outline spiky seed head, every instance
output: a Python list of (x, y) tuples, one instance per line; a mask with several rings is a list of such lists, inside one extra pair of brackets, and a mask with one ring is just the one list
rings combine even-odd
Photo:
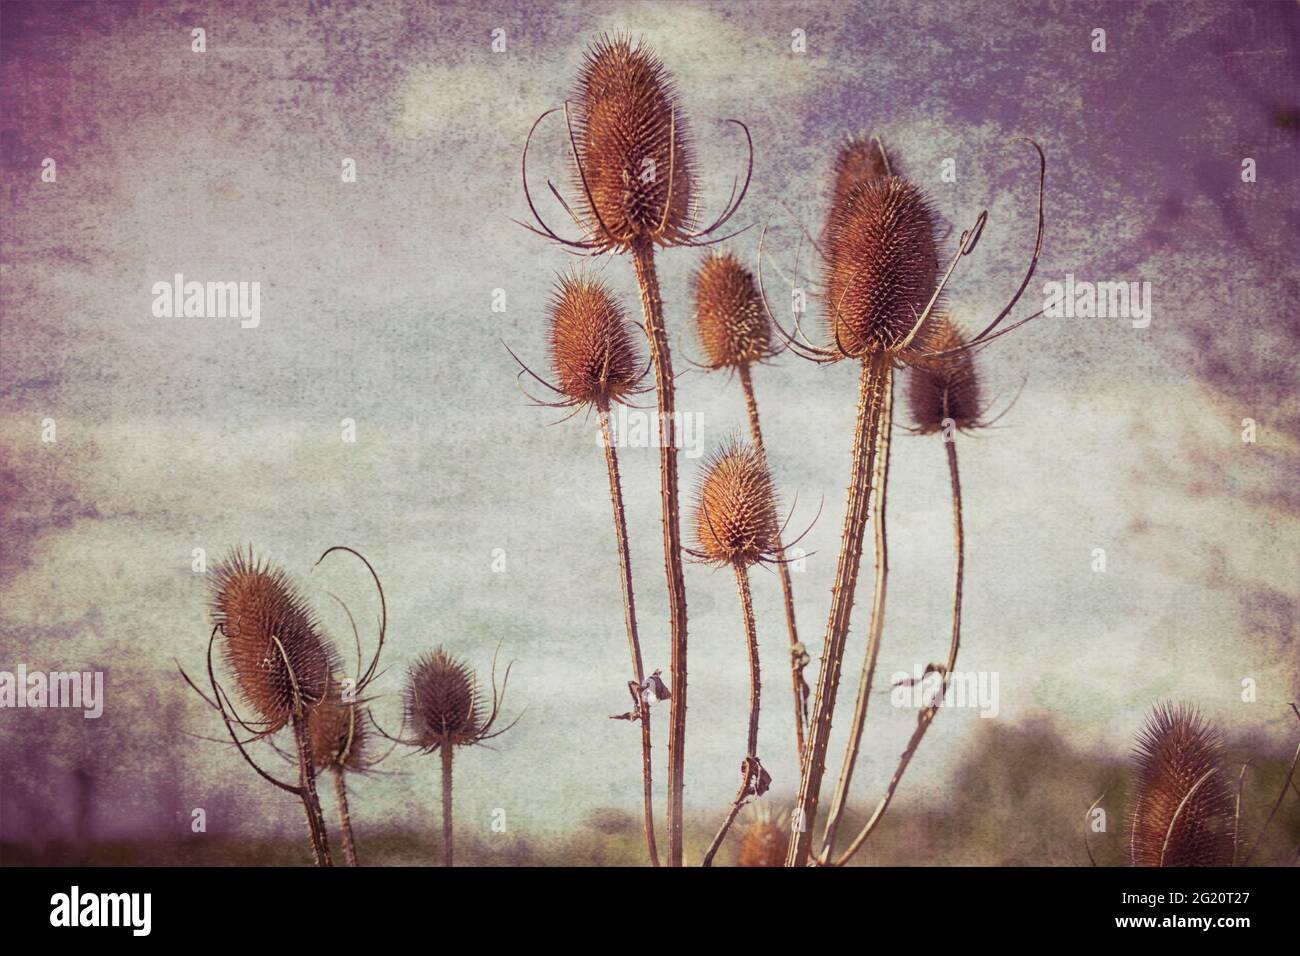
[(325, 699), (312, 712), (309, 719), (309, 740), (314, 766), (319, 770), (337, 768), (362, 772), (367, 766), (365, 752), (369, 739), (360, 705), (356, 702), (343, 700), (343, 684), (335, 678)]
[(1220, 764), (1221, 738), (1216, 728), (1191, 705), (1161, 703), (1155, 707), (1137, 741), (1135, 751), (1136, 777), (1130, 824), (1132, 864), (1139, 866), (1230, 866), (1233, 854), (1233, 796)]
[(585, 225), (593, 240), (614, 249), (625, 250), (638, 240), (652, 239), (662, 245), (671, 245), (689, 235), (694, 220), (695, 176), (688, 134), (673, 85), (660, 59), (646, 47), (621, 35), (602, 38), (587, 51), (574, 96), (573, 129), (581, 171), (574, 170), (576, 194), (585, 213)]
[(936, 286), (938, 272), (933, 211), (917, 186), (899, 177), (885, 177), (858, 184), (832, 210), (826, 233), (826, 310), (831, 334), (852, 355), (890, 351), (899, 348), (928, 304)]
[(569, 399), (577, 403), (591, 403), (603, 408), (635, 387), (641, 368), (641, 361), (623, 309), (602, 281), (577, 274), (560, 276), (550, 304), (549, 349), (551, 362), (560, 388)]
[(330, 684), (331, 656), (312, 610), (282, 570), (235, 549), (213, 568), (210, 615), (225, 637), (222, 646), (226, 663), (235, 674), (237, 686), (245, 704), (260, 718), (259, 730), (270, 732), (279, 729), (292, 719), (295, 709), (295, 682), (300, 703), (309, 711), (323, 700)]
[(418, 745), (431, 750), (441, 746), (471, 744), (476, 742), (484, 724), (484, 702), (472, 669), (440, 648), (419, 658), (409, 673), (405, 696), (406, 718)]
[(849, 138), (839, 150), (834, 165), (832, 183), (832, 209), (846, 200), (854, 188), (864, 183), (891, 175), (889, 162), (878, 141), (873, 137), (860, 133)]
[(762, 456), (751, 446), (732, 437), (707, 462), (696, 496), (696, 533), (700, 552), (712, 563), (747, 567), (771, 555), (778, 544), (778, 521), (774, 489), (770, 473)]
[(697, 333), (712, 368), (740, 366), (765, 359), (772, 354), (771, 329), (752, 274), (732, 253), (710, 252), (704, 259), (694, 277)]
[[(978, 428), (980, 421), (980, 387), (974, 359), (969, 350), (929, 359), (922, 358), (912, 364), (908, 396), (911, 414), (918, 432), (925, 434), (942, 431), (945, 420), (950, 419), (956, 429)], [(965, 336), (955, 322), (947, 315), (941, 315), (924, 327), (918, 337), (921, 353), (942, 352), (960, 348), (966, 344)]]
[(746, 828), (739, 847), (737, 865), (741, 867), (783, 867), (788, 846), (788, 835), (786, 829), (777, 825), (769, 819), (755, 819)]

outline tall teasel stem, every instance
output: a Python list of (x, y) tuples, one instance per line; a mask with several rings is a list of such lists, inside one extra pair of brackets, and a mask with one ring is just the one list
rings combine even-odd
[(811, 851), (812, 837), (844, 650), (856, 586), (871, 495), (871, 479), (875, 466), (877, 443), (887, 395), (892, 387), (893, 359), (886, 353), (876, 353), (864, 358), (854, 443), (853, 466), (849, 487), (842, 548), (832, 593), (832, 602), (824, 650), (805, 749), (795, 814), (793, 836), (787, 858), (787, 865), (805, 866)]
[[(751, 593), (747, 569), (738, 565), (735, 569), (738, 591), (741, 601), (748, 652), (750, 679), (750, 703), (747, 745), (747, 759), (756, 757), (761, 700), (761, 677), (757, 638)], [(704, 857), (702, 865), (706, 867), (710, 866), (727, 833), (744, 805), (746, 797), (752, 793), (750, 774), (746, 772), (740, 788), (727, 816)]]
[(648, 852), (652, 866), (659, 866), (653, 810), (651, 717), (649, 702), (644, 691), (644, 670), (638, 631), (626, 519), (617, 452), (609, 422), (609, 407), (606, 403), (598, 412), (609, 478), (624, 603), (625, 619), (635, 684), (634, 690), (641, 727), (644, 821)]
[(628, 537), (617, 450), (610, 422), (610, 406), (634, 390), (645, 369), (633, 341), (632, 327), (614, 296), (600, 280), (578, 273), (560, 276), (550, 309), (550, 353), (559, 386), (546, 382), (520, 362), (521, 375), (528, 374), (564, 399), (556, 402), (537, 402), (554, 407), (589, 407), (597, 410), (610, 487), (626, 625), (634, 679), (629, 684), (635, 710), (615, 717), (641, 723), (645, 831), (651, 865), (659, 866), (654, 826), (651, 749), (650, 693), (659, 699), (658, 686), (647, 689), (638, 632)]
[(685, 739), (687, 708), (687, 613), (681, 545), (674, 388), (672, 365), (652, 245), (650, 239), (638, 239), (631, 248), (641, 296), (652, 363), (654, 367), (659, 418), (660, 464), (665, 564), (669, 595), (671, 636), (671, 697), (668, 751), (668, 819), (670, 865), (681, 866), (683, 856), (683, 810)]
[[(964, 568), (964, 542), (962, 497), (955, 436), (948, 435), (945, 440), (952, 492), (955, 554), (956, 558), (954, 596), (950, 647), (940, 687), (933, 701), (918, 717), (918, 723), (901, 757), (882, 798), (858, 834), (842, 854), (833, 861), (835, 866), (844, 865), (864, 844), (876, 827), (888, 808), (905, 772), (935, 716), (950, 683), (960, 645)], [(827, 856), (834, 851), (829, 841), (824, 852)]]
[[(784, 552), (779, 531), (776, 543), (777, 567), (782, 589), (791, 654), (791, 670), (797, 754), (802, 757), (805, 740), (805, 720), (808, 688), (803, 675), (805, 652), (798, 636), (791, 577), (788, 562), (784, 560)], [(755, 448), (766, 462), (766, 455), (761, 429), (758, 408), (753, 388), (750, 366), (746, 363), (738, 366), (737, 370), (744, 394), (752, 439)]]
[(349, 807), (344, 769), (336, 764), (331, 770), (334, 780), (336, 799), (340, 820), (340, 829), (343, 845), (345, 859), (348, 865), (354, 867), (358, 865)]
[(309, 834), (312, 843), (314, 859), (317, 866), (333, 866), (328, 843), (328, 837), (316, 787), (316, 778), (307, 733), (307, 719), (305, 715), (295, 712), (292, 723), (298, 759), (299, 787), (307, 819)]
[(819, 858), (822, 863), (833, 851), (836, 834), (844, 811), (866, 721), (870, 695), (884, 627), (888, 571), (887, 527), (887, 493), (892, 427), (894, 389), (892, 380), (886, 387), (877, 441), (876, 466), (873, 491), (875, 499), (874, 543), (875, 576), (869, 635), (860, 679), (852, 724), (839, 779), (833, 798), (823, 839), (823, 848)]
[(748, 797), (760, 797), (768, 790), (771, 781), (758, 756), (758, 734), (761, 705), (761, 675), (757, 636), (748, 569), (754, 563), (776, 560), (775, 545), (778, 526), (774, 491), (765, 458), (756, 448), (748, 447), (733, 439), (710, 460), (698, 491), (695, 525), (700, 550), (690, 552), (698, 558), (716, 566), (730, 565), (735, 573), (748, 655), (750, 682), (750, 702), (745, 755), (741, 763), (741, 784), (724, 821), (702, 861), (708, 867)]
[(454, 862), (453, 841), (453, 765), (454, 751), (451, 745), (445, 743), (440, 749), (441, 763), (443, 854), (444, 867), (452, 867)]

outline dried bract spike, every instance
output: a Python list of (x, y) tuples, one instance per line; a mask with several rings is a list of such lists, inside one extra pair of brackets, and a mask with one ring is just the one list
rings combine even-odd
[(362, 773), (368, 768), (365, 751), (369, 739), (361, 710), (357, 703), (343, 700), (341, 684), (335, 681), (323, 702), (313, 710), (309, 719), (309, 741), (314, 764), (318, 771), (336, 767)]
[(301, 595), (282, 570), (255, 560), (250, 549), (247, 555), (235, 549), (213, 569), (210, 607), (212, 619), (224, 635), (223, 651), (244, 701), (260, 718), (259, 730), (271, 732), (288, 724), (295, 710), (295, 683), (301, 704), (310, 711), (324, 699), (330, 683), (331, 665), (330, 652), (319, 634), (317, 621)]
[(770, 474), (761, 456), (753, 447), (732, 439), (714, 454), (706, 466), (704, 477), (697, 491), (696, 510), (696, 532), (701, 554), (709, 562), (747, 567), (772, 556), (777, 544), (778, 525), (775, 495)]
[(477, 741), (485, 725), (484, 702), (472, 670), (439, 647), (418, 660), (409, 673), (405, 699), (407, 723), (413, 730), (413, 742), (427, 751), (441, 746), (470, 744)]
[[(956, 429), (971, 429), (980, 426), (980, 388), (973, 356), (968, 349), (921, 361), (913, 365), (910, 375), (909, 406), (917, 430), (923, 435), (941, 431), (946, 420), (950, 420)], [(958, 326), (944, 314), (925, 327), (918, 337), (920, 353), (940, 353), (963, 348), (967, 341)]]
[(770, 820), (759, 818), (750, 823), (743, 836), (739, 849), (737, 865), (741, 867), (783, 867), (788, 847), (788, 835), (785, 829), (777, 825)]
[(751, 272), (731, 253), (710, 253), (704, 259), (694, 278), (697, 333), (712, 368), (739, 366), (766, 359), (773, 353), (770, 325)]
[(580, 169), (575, 171), (576, 192), (585, 208), (585, 226), (592, 240), (612, 249), (625, 250), (638, 240), (651, 240), (666, 246), (689, 236), (694, 221), (694, 171), (686, 128), (671, 81), (658, 56), (625, 36), (604, 37), (587, 52), (574, 96), (573, 130)]
[(833, 209), (826, 235), (826, 308), (832, 336), (847, 353), (855, 356), (894, 350), (900, 347), (925, 309), (935, 289), (938, 275), (933, 213), (918, 187), (899, 177), (888, 177), (859, 184)]
[(1220, 765), (1221, 738), (1218, 732), (1193, 706), (1162, 704), (1155, 707), (1138, 739), (1134, 755), (1138, 769), (1130, 824), (1132, 864), (1140, 866), (1226, 866), (1232, 863), (1234, 805), (1230, 787)]
[(642, 364), (624, 312), (607, 287), (598, 280), (578, 275), (560, 276), (550, 307), (549, 352), (560, 390), (574, 403), (591, 403), (602, 408), (632, 390), (639, 378)]

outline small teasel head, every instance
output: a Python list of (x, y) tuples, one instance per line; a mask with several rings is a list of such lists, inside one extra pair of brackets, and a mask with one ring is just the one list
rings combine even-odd
[(325, 700), (311, 712), (308, 726), (312, 760), (318, 770), (338, 768), (354, 772), (363, 772), (372, 766), (367, 753), (369, 738), (362, 705), (359, 701), (344, 699), (344, 684), (337, 679), (332, 682)]
[(1234, 803), (1228, 781), (1221, 768), (1221, 738), (1216, 728), (1192, 705), (1160, 703), (1154, 708), (1138, 738), (1134, 753), (1136, 776), (1130, 824), (1132, 864), (1139, 866), (1226, 866), (1232, 863), (1234, 838)]
[(705, 467), (696, 495), (696, 534), (699, 550), (693, 553), (708, 563), (746, 568), (756, 563), (772, 559), (778, 548), (779, 534), (776, 498), (770, 473), (762, 456), (755, 448), (733, 437), (711, 456)]
[(496, 660), (494, 655), (491, 680), (491, 697), (484, 694), (472, 669), (440, 647), (419, 658), (409, 671), (404, 700), (406, 723), (414, 735), (405, 741), (429, 753), (443, 746), (469, 746), (492, 739), (509, 730), (519, 718), (499, 730), (493, 730), (503, 703), (512, 665), (507, 666), (499, 693), (495, 681)]
[(919, 188), (905, 179), (889, 176), (859, 183), (833, 205), (825, 235), (825, 305), (830, 335), (844, 354), (855, 356), (900, 350), (931, 299), (939, 277), (933, 211)]
[(602, 409), (635, 389), (644, 368), (624, 310), (604, 283), (597, 278), (571, 273), (559, 276), (549, 309), (549, 352), (559, 391), (565, 395), (570, 405), (593, 404)]
[(788, 829), (775, 824), (767, 808), (760, 805), (755, 805), (756, 809), (742, 836), (736, 864), (741, 867), (780, 867), (784, 866), (788, 845)]
[(320, 635), (317, 619), (298, 590), (282, 570), (254, 558), (251, 548), (247, 554), (236, 549), (213, 568), (210, 610), (214, 626), (224, 636), (223, 651), (245, 704), (258, 716), (259, 730), (269, 734), (288, 723), (300, 706), (305, 714), (326, 699), (333, 665), (329, 648)]
[(658, 56), (628, 36), (603, 37), (587, 51), (574, 95), (572, 126), (576, 152), (575, 188), (584, 210), (584, 225), (593, 241), (609, 249), (624, 251), (640, 240), (669, 245), (688, 238), (694, 222), (695, 174), (687, 130), (672, 83)]
[(695, 313), (697, 332), (711, 368), (736, 367), (765, 360), (773, 354), (772, 331), (752, 274), (733, 253), (710, 252), (704, 258), (694, 277)]
[(443, 745), (458, 745), (474, 743), (483, 728), (486, 716), (484, 701), (473, 670), (441, 648), (420, 657), (409, 673), (405, 699), (406, 718), (416, 744), (427, 750), (434, 750)]
[(910, 409), (916, 431), (921, 434), (931, 434), (944, 430), (946, 421), (960, 431), (982, 426), (981, 391), (973, 354), (966, 348), (966, 337), (949, 315), (944, 314), (927, 323), (918, 336), (919, 353), (934, 357), (920, 359), (911, 366), (908, 397)]

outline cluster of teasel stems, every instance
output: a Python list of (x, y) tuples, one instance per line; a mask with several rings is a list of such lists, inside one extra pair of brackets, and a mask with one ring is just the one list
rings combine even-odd
[[(960, 484), (952, 432), (984, 424), (976, 404), (972, 351), (1041, 313), (999, 330), (1031, 280), (1042, 246), (1045, 160), (1039, 147), (1038, 227), (1033, 257), (1016, 294), (984, 330), (967, 340), (938, 308), (940, 298), (960, 259), (973, 252), (985, 226), (985, 213), (963, 234), (947, 271), (939, 275), (933, 212), (917, 188), (894, 173), (879, 141), (854, 140), (840, 154), (826, 230), (815, 245), (825, 264), (824, 298), (833, 348), (813, 346), (798, 325), (788, 333), (772, 315), (763, 290), (761, 237), (758, 282), (728, 256), (709, 257), (697, 277), (697, 317), (710, 368), (733, 369), (743, 388), (753, 445), (748, 451), (730, 445), (707, 470), (696, 521), (701, 560), (735, 567), (751, 664), (751, 700), (748, 745), (739, 793), (705, 858), (707, 865), (748, 797), (761, 795), (769, 780), (755, 754), (760, 691), (753, 610), (745, 568), (761, 559), (779, 566), (790, 642), (796, 734), (801, 773), (787, 864), (843, 863), (863, 844), (884, 812), (946, 689), (959, 646), (963, 553)], [(522, 165), (524, 194), (536, 223), (524, 227), (579, 254), (630, 253), (640, 294), (657, 400), (664, 553), (670, 613), (671, 657), (667, 815), (670, 866), (683, 864), (683, 806), (688, 641), (678, 485), (673, 368), (655, 260), (656, 247), (707, 245), (730, 237), (712, 236), (735, 212), (746, 193), (753, 164), (752, 140), (746, 182), (712, 226), (693, 232), (697, 186), (687, 130), (671, 82), (656, 55), (625, 37), (604, 37), (589, 50), (571, 101), (538, 117), (525, 142)], [(862, 735), (870, 688), (883, 630), (887, 567), (884, 510), (894, 403), (894, 371), (909, 366), (927, 395), (916, 429), (924, 433), (944, 430), (952, 485), (957, 566), (951, 646), (935, 702), (926, 709), (880, 805), (842, 857), (832, 856)], [(802, 645), (798, 640), (792, 589), (770, 489), (761, 511), (772, 516), (741, 558), (717, 545), (730, 539), (723, 525), (738, 515), (706, 506), (720, 465), (744, 458), (771, 484), (750, 369), (783, 348), (816, 362), (859, 359), (862, 369), (846, 517), (822, 660), (811, 716), (805, 726)], [(650, 861), (658, 865), (651, 798), (649, 701), (668, 693), (649, 694), (640, 654), (619, 474), (608, 425), (609, 404), (636, 390), (637, 365), (618, 306), (601, 284), (581, 275), (562, 278), (551, 316), (551, 352), (559, 386), (533, 376), (562, 397), (552, 405), (596, 408), (605, 440), (633, 673), (634, 711), (620, 716), (641, 722), (646, 836)], [(813, 861), (813, 831), (867, 523), (876, 509), (876, 572), (871, 625), (850, 741), (820, 852)], [(562, 110), (572, 164), (573, 203), (549, 182), (549, 189), (581, 233), (566, 240), (542, 219), (529, 189), (527, 160), (533, 137), (544, 118)], [(575, 287), (597, 287), (600, 295), (575, 295)], [(773, 349), (772, 327), (785, 341)]]
[[(403, 729), (412, 728), (408, 737), (388, 735), (372, 716), (366, 691), (377, 676), (387, 628), (387, 606), (380, 578), (368, 559), (350, 547), (334, 546), (323, 552), (316, 565), (336, 551), (351, 554), (365, 565), (377, 589), (380, 606), (379, 630), (374, 654), (364, 671), (360, 635), (348, 605), (331, 593), (346, 614), (356, 647), (357, 663), (354, 677), (341, 677), (336, 656), (308, 602), (282, 569), (237, 548), (215, 565), (210, 581), (213, 628), (209, 638), (206, 666), (210, 691), (203, 691), (177, 662), (183, 679), (220, 717), (241, 757), (265, 780), (302, 800), (314, 862), (319, 866), (333, 866), (328, 833), (317, 792), (317, 774), (328, 770), (333, 778), (344, 858), (349, 867), (359, 865), (346, 784), (348, 775), (370, 773), (399, 743), (441, 754), (442, 784), (443, 861), (449, 867), (453, 860), (452, 795), (453, 748), (479, 744), (511, 729), (493, 730), (509, 676), (509, 667), (498, 695), (493, 660), (491, 711), (471, 669), (439, 647), (420, 658), (410, 670), (405, 689)], [(298, 768), (298, 784), (286, 783), (258, 764), (248, 748), (261, 741)], [(220, 635), (220, 646), (242, 704), (238, 707), (217, 676), (212, 656)], [(385, 753), (371, 754), (371, 728), (393, 743)], [(292, 753), (281, 748), (274, 738), (286, 725), (292, 729)]]

